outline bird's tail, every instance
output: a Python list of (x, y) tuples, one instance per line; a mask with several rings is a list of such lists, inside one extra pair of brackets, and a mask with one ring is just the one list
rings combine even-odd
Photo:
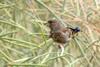
[(67, 28), (71, 29), (73, 33), (77, 33), (80, 32), (80, 28), (78, 27), (74, 28), (68, 27)]

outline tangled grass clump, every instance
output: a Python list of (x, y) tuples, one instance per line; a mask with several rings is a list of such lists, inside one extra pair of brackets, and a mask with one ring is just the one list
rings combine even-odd
[[(1, 0), (0, 3), (0, 67), (100, 67), (100, 63), (99, 65), (100, 59), (100, 14), (100, 4), (99, 0)], [(46, 23), (49, 19), (53, 19), (54, 18), (60, 21), (64, 26), (75, 27), (77, 26), (81, 28), (81, 32), (73, 39), (69, 42), (67, 47), (65, 47), (64, 53), (61, 57), (59, 54), (60, 52), (59, 50), (54, 43), (48, 36), (49, 29), (43, 24)]]

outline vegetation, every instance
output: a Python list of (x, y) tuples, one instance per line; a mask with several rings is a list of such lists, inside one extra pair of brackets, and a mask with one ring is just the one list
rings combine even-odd
[[(0, 67), (100, 67), (100, 1), (98, 0), (0, 0)], [(48, 37), (49, 31), (48, 27), (45, 25), (44, 24), (50, 19), (56, 19), (61, 22), (64, 26), (75, 27), (77, 26), (80, 27), (81, 31), (77, 36), (68, 43), (65, 44), (67, 45), (65, 48), (63, 55), (60, 55), (61, 52), (59, 48), (58, 50), (57, 44), (55, 43)]]

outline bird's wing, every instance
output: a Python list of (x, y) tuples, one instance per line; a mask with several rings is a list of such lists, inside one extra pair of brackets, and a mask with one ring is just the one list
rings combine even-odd
[(61, 29), (63, 33), (67, 33), (66, 32), (70, 34), (72, 33), (72, 30), (68, 28), (64, 28), (62, 29)]
[(61, 30), (65, 33), (67, 34), (65, 35), (69, 35), (66, 37), (71, 38), (73, 37), (73, 31), (69, 28), (65, 28)]

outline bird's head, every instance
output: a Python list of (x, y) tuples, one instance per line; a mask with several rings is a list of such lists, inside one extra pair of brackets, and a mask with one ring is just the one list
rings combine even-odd
[(56, 20), (49, 20), (48, 22), (48, 26), (51, 30), (56, 31), (60, 29), (61, 27), (60, 23)]

